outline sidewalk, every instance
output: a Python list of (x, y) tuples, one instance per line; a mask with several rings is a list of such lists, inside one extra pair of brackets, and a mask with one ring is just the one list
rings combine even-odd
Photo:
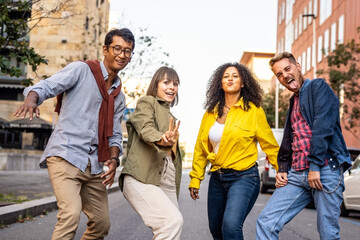
[[(0, 194), (7, 195), (12, 195), (15, 197), (30, 200), (19, 204), (6, 205), (9, 203), (4, 202), (0, 202), (0, 224), (10, 224), (16, 222), (20, 215), (24, 216), (27, 214), (35, 217), (47, 211), (52, 211), (57, 209), (56, 201), (46, 168), (41, 170), (33, 171), (0, 171)], [(119, 190), (118, 185), (118, 177), (122, 169), (118, 168), (115, 178), (115, 182), (112, 187), (108, 191), (108, 193)]]

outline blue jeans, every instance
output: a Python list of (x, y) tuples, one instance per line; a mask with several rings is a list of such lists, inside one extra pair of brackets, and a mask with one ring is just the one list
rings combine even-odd
[(342, 192), (344, 191), (344, 183), (342, 171), (342, 166), (332, 172), (328, 165), (321, 168), (320, 173), (320, 179), (323, 186), (323, 192), (310, 188), (308, 181), (308, 170), (300, 171), (297, 172), (291, 169), (288, 175), (288, 184), (282, 188), (277, 188), (258, 217), (256, 228), (256, 240), (274, 239), (278, 239), (278, 236), (284, 225), (293, 219), (313, 198), (317, 213), (317, 227), (321, 239), (328, 240), (340, 239), (340, 228), (339, 224), (340, 206), (343, 200)]
[(229, 173), (225, 173), (213, 172), (210, 179), (208, 193), (208, 215), (210, 231), (214, 239), (218, 240), (223, 239), (229, 240), (234, 239), (238, 240), (243, 238), (242, 230), (245, 219), (252, 208), (258, 196), (260, 183), (258, 170), (256, 166), (244, 171), (236, 171)]

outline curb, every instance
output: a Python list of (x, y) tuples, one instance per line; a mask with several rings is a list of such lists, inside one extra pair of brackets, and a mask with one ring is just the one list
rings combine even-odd
[[(47, 211), (57, 210), (57, 202), (55, 196), (46, 198), (35, 200), (30, 201), (19, 204), (15, 204), (7, 206), (0, 207), (0, 224), (11, 224), (16, 222), (20, 215), (24, 217), (27, 215), (30, 215), (34, 217), (42, 214)], [(108, 194), (120, 190), (118, 183), (119, 182), (115, 182), (111, 187), (111, 188), (107, 190)]]

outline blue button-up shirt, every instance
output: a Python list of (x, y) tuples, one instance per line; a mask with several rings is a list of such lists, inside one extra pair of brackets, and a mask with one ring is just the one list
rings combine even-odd
[[(97, 150), (98, 140), (98, 122), (100, 106), (103, 100), (95, 79), (89, 67), (85, 62), (78, 61), (69, 64), (60, 71), (48, 78), (39, 82), (33, 86), (27, 87), (24, 91), (25, 97), (31, 91), (35, 92), (39, 95), (38, 106), (46, 99), (54, 97), (63, 92), (64, 94), (58, 122), (48, 142), (40, 161), (40, 167), (46, 168), (46, 158), (52, 156), (57, 156), (61, 157), (84, 172), (90, 160), (92, 174), (98, 174), (102, 172), (102, 164), (98, 162), (98, 154)], [(114, 146), (120, 148), (120, 154), (122, 154), (122, 135), (121, 122), (125, 107), (125, 96), (121, 91), (115, 99), (114, 106), (114, 113), (113, 136), (109, 138), (109, 147)], [(120, 85), (120, 79), (116, 78), (108, 93), (110, 93)], [(108, 77), (108, 73), (102, 61), (100, 64), (105, 81)]]

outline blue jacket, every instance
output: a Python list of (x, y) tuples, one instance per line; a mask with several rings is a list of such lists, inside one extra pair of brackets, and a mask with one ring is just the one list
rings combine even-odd
[[(310, 143), (310, 152), (307, 157), (310, 167), (309, 171), (320, 171), (321, 166), (325, 163), (326, 158), (332, 170), (337, 169), (340, 165), (344, 164), (344, 170), (351, 166), (350, 156), (344, 141), (341, 130), (339, 114), (339, 101), (333, 91), (323, 79), (316, 79), (312, 80), (306, 79), (299, 93), (300, 110), (307, 123), (312, 131), (312, 135)], [(290, 103), (285, 125), (283, 138), (278, 155), (279, 172), (287, 172), (291, 168), (292, 158), (292, 151), (291, 147), (292, 139), (292, 131), (290, 118), (294, 102), (294, 95), (290, 99)]]

